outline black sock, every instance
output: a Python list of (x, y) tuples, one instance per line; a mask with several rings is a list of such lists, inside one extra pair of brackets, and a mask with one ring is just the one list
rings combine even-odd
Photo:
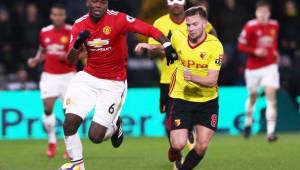
[(181, 170), (191, 170), (198, 165), (204, 156), (205, 155), (201, 155), (201, 156), (197, 154), (198, 153), (194, 150), (196, 149), (191, 150), (189, 153), (188, 153), (182, 166)]

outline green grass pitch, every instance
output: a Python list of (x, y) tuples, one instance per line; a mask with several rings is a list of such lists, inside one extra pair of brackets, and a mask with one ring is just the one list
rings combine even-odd
[[(271, 144), (267, 143), (263, 134), (254, 136), (246, 140), (239, 136), (235, 137), (226, 135), (217, 134), (214, 138), (205, 157), (196, 169), (207, 170), (295, 170), (300, 169), (300, 133), (295, 133), (291, 134), (279, 134), (279, 141)], [(168, 145), (165, 138), (134, 138), (126, 137), (122, 146), (118, 149), (113, 149), (109, 141), (99, 145), (92, 144), (89, 140), (83, 140), (85, 160), (87, 170), (171, 170), (173, 165), (167, 161), (167, 153)], [(58, 155), (52, 159), (48, 159), (45, 154), (45, 149), (47, 144), (45, 140), (27, 140), (23, 141), (0, 141), (0, 170), (56, 170), (67, 161), (62, 158), (64, 148), (63, 141), (59, 141)]]

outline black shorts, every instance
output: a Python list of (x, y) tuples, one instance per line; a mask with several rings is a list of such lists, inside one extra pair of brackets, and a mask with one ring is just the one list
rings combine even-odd
[(168, 115), (168, 129), (170, 130), (181, 129), (190, 129), (195, 125), (201, 125), (211, 129), (215, 131), (217, 130), (218, 114), (219, 106), (218, 102), (218, 98), (205, 102), (193, 102), (187, 101), (180, 99), (175, 99), (171, 98), (170, 101), (170, 109)]
[(168, 107), (170, 99), (169, 95), (168, 97), (169, 92), (169, 88), (170, 84), (160, 84), (160, 112), (162, 113), (166, 113), (168, 111)]

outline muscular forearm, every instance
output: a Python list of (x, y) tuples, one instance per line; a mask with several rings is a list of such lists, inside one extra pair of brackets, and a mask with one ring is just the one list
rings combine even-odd
[(165, 56), (165, 52), (163, 46), (161, 45), (151, 45), (151, 48), (149, 49), (147, 49), (147, 55), (151, 58), (163, 58)]
[(192, 75), (191, 81), (199, 85), (200, 86), (210, 87), (214, 87), (217, 83), (217, 78), (211, 77), (202, 77), (194, 75)]

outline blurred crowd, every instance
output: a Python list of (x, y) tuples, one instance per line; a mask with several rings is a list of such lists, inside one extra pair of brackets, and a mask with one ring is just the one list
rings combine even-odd
[[(49, 11), (51, 6), (55, 3), (60, 2), (65, 4), (68, 16), (67, 23), (73, 23), (75, 19), (86, 13), (85, 0), (1, 0), (0, 5), (0, 89), (5, 89), (18, 90), (25, 89), (34, 89), (38, 87), (37, 83), (43, 66), (33, 70), (26, 67), (26, 61), (29, 57), (33, 57), (38, 47), (38, 37), (40, 29), (44, 26), (50, 24), (49, 17)], [(254, 17), (255, 4), (256, 0), (209, 0), (204, 4), (208, 6), (209, 20), (213, 25), (217, 31), (218, 37), (224, 45), (225, 53), (223, 68), (220, 77), (219, 85), (223, 86), (244, 85), (244, 71), (246, 56), (238, 52), (236, 46), (238, 37), (242, 28), (246, 21)], [(296, 0), (272, 0), (272, 18), (277, 19), (280, 24), (280, 29), (279, 48), (281, 56), (280, 65), (281, 81), (282, 87), (287, 89), (294, 95), (300, 95), (300, 36), (297, 34), (300, 29), (299, 4)], [(132, 51), (133, 48), (139, 40), (134, 34), (128, 35), (129, 50), (128, 77), (130, 86), (154, 86), (159, 84), (159, 75), (154, 62), (143, 57), (136, 57)], [(168, 12), (166, 6), (165, 0), (109, 0), (109, 5), (111, 9), (125, 12), (131, 15), (142, 19), (151, 24), (158, 17)], [(203, 0), (188, 0), (187, 7), (201, 3), (203, 4)], [(149, 77), (144, 80), (139, 77)]]

